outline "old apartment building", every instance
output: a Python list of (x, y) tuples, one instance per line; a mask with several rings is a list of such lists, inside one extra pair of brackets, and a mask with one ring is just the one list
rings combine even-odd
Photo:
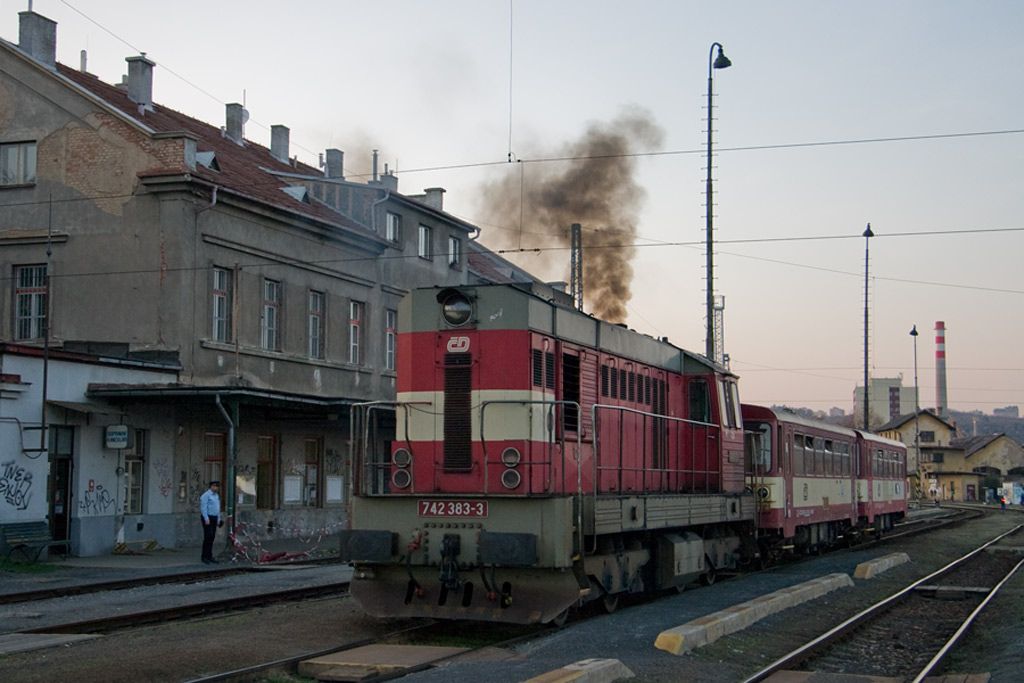
[[(198, 543), (197, 498), (211, 478), (225, 481), (226, 502), (242, 536), (275, 537), (329, 531), (344, 524), (349, 406), (356, 402), (391, 399), (394, 391), (396, 311), (400, 298), (412, 287), (530, 277), (474, 243), (478, 230), (444, 211), (440, 187), (414, 197), (399, 193), (395, 175), (384, 172), (365, 184), (345, 180), (342, 151), (326, 149), (324, 170), (299, 163), (289, 154), (289, 129), (274, 125), (268, 148), (245, 137), (242, 105), (227, 104), (223, 125), (210, 125), (154, 102), (155, 64), (144, 56), (128, 57), (125, 83), (116, 86), (55, 61), (56, 24), (35, 12), (22, 12), (18, 44), (0, 41), (0, 341), (7, 343), (0, 413), (0, 466), (33, 483), (31, 497), (0, 497), (0, 522), (49, 520), (54, 537), (71, 539), (74, 554), (108, 553), (117, 545), (154, 541), (168, 547)], [(100, 490), (111, 502), (92, 505)]]

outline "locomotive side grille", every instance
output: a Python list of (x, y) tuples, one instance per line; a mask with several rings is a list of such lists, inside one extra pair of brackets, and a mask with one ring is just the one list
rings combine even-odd
[(445, 376), (444, 441), (444, 471), (470, 471), (472, 464), (471, 449), (471, 358), (468, 354), (445, 354)]
[(555, 361), (553, 352), (543, 352), (538, 349), (532, 349), (532, 382), (534, 386), (550, 389), (555, 389)]

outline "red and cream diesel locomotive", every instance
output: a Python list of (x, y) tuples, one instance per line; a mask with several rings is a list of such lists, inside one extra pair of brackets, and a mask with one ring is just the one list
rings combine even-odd
[[(365, 404), (354, 412), (351, 529), (342, 533), (341, 557), (356, 566), (350, 592), (367, 612), (379, 616), (425, 616), (525, 623), (560, 621), (572, 605), (595, 599), (614, 610), (619, 595), (713, 581), (716, 573), (787, 552), (818, 549), (871, 524), (888, 526), (905, 511), (899, 467), (875, 465), (873, 452), (881, 451), (881, 462), (906, 462), (900, 443), (740, 403), (736, 376), (702, 356), (577, 311), (539, 284), (414, 289), (399, 309), (397, 402)], [(394, 422), (395, 439), (382, 446), (374, 437), (378, 418)]]
[[(553, 300), (554, 292), (526, 284), (413, 290), (399, 309), (397, 404), (365, 406), (355, 425), (351, 529), (343, 534), (341, 555), (356, 566), (350, 591), (368, 613), (383, 616), (428, 616), (528, 623), (559, 621), (576, 602), (599, 599), (611, 610), (622, 593), (683, 586), (701, 577), (705, 581), (757, 554), (753, 536), (754, 500), (745, 472), (742, 420), (736, 377), (720, 366), (668, 343), (589, 316)], [(372, 415), (393, 409), (396, 437), (387, 452), (374, 452)]]

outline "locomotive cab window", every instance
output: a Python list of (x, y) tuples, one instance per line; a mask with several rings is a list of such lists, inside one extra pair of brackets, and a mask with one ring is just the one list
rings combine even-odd
[(705, 423), (710, 423), (711, 419), (710, 410), (710, 400), (707, 381), (699, 380), (689, 382), (689, 419), (693, 421)]
[(580, 378), (580, 359), (578, 355), (562, 353), (562, 400), (568, 402), (563, 405), (563, 429), (567, 432), (576, 432), (579, 426)]
[(770, 424), (764, 423), (752, 423), (746, 431), (747, 456), (749, 461), (749, 468), (756, 473), (763, 473), (772, 469), (772, 429)]

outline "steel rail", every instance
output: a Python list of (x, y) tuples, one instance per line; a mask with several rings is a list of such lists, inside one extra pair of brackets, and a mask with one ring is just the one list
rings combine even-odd
[(180, 605), (172, 607), (137, 612), (16, 631), (20, 634), (55, 634), (108, 632), (121, 629), (174, 620), (180, 620), (211, 613), (235, 611), (278, 602), (284, 602), (342, 594), (348, 592), (349, 582), (341, 582), (231, 598)]
[(1019, 531), (1024, 525), (1018, 525), (1010, 530), (992, 539), (934, 572), (916, 581), (890, 596), (870, 606), (805, 644), (778, 659), (746, 678), (742, 683), (756, 683), (785, 668), (799, 663), (805, 659), (815, 650), (832, 642), (869, 619), (885, 611), (897, 602), (911, 593), (919, 586), (941, 576), (1000, 540)]
[(932, 674), (949, 652), (963, 636), (979, 614), (983, 611), (1003, 586), (1024, 564), (1024, 560), (1022, 558), (986, 596), (982, 602), (974, 609), (957, 630), (920, 672), (912, 679), (911, 683), (921, 683), (928, 676)]
[(335, 557), (329, 558), (306, 559), (242, 566), (225, 565), (221, 568), (181, 573), (164, 573), (128, 579), (101, 581), (0, 594), (0, 605), (20, 603), (103, 592), (129, 589), (139, 587), (180, 583), (195, 583), (203, 581), (213, 581), (230, 576), (272, 571), (278, 567), (303, 565), (344, 564)]

